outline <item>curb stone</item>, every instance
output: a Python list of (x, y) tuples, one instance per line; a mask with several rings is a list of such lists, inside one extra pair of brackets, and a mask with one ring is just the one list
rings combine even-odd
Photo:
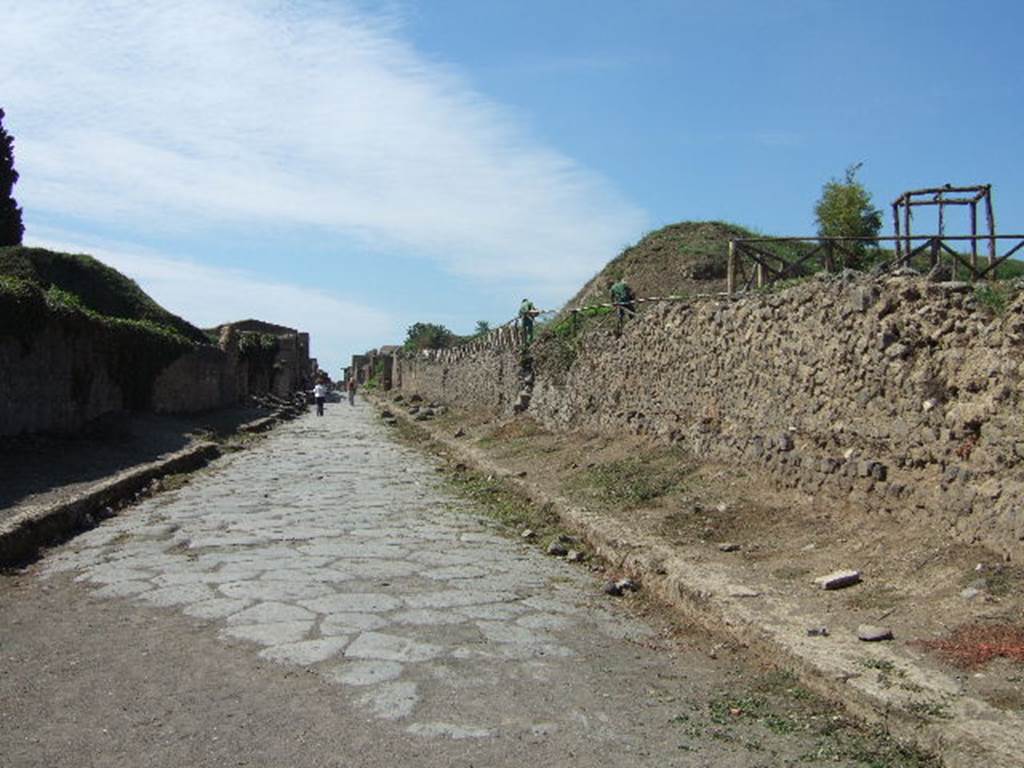
[[(19, 567), (37, 557), (40, 549), (57, 543), (68, 538), (78, 531), (93, 527), (102, 515), (97, 513), (145, 488), (151, 481), (168, 475), (195, 471), (223, 454), (224, 450), (218, 443), (204, 441), (150, 463), (136, 466), (100, 481), (69, 499), (43, 507), (32, 508), (0, 523), (0, 569)], [(296, 418), (303, 413), (297, 408), (282, 408), (269, 415), (240, 425), (235, 431), (239, 434), (256, 434), (266, 432), (282, 422)]]
[[(730, 590), (736, 591), (736, 573), (727, 567), (707, 562), (694, 563), (657, 539), (609, 517), (573, 505), (569, 499), (550, 494), (522, 478), (511, 476), (479, 451), (399, 412), (398, 417), (462, 462), (501, 477), (537, 503), (553, 505), (565, 525), (579, 534), (599, 557), (641, 580), (649, 592), (686, 619), (720, 635), (725, 635), (773, 666), (791, 668), (806, 687), (843, 707), (862, 721), (883, 725), (892, 736), (936, 755), (947, 768), (1019, 768), (1024, 762), (1020, 736), (1024, 729), (1024, 717), (992, 707), (981, 699), (960, 695), (960, 686), (953, 676), (918, 666), (909, 650), (899, 646), (880, 648), (872, 644), (870, 659), (890, 663), (906, 677), (906, 690), (879, 680), (864, 666), (865, 644), (852, 634), (847, 638), (831, 635), (825, 644), (805, 631), (816, 619), (780, 593), (765, 592), (756, 599), (730, 599)], [(936, 703), (947, 713), (943, 719), (925, 719), (919, 714), (923, 696)], [(373, 405), (382, 408), (382, 401), (374, 398)]]

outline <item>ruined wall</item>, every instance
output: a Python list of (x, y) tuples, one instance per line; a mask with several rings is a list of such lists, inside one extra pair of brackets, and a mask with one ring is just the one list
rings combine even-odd
[(282, 337), (282, 350), (276, 352), (272, 369), (273, 382), (265, 371), (250, 371), (250, 366), (240, 358), (236, 328), (222, 326), (219, 346), (200, 346), (156, 363), (141, 350), (143, 360), (154, 367), (147, 371), (134, 362), (140, 350), (138, 337), (130, 349), (117, 328), (86, 318), (48, 315), (31, 332), (17, 336), (0, 334), (0, 436), (42, 432), (71, 434), (104, 414), (141, 409), (162, 413), (192, 413), (235, 405), (248, 394), (272, 391), (285, 397), (308, 380), (308, 338), (293, 334)]
[[(657, 304), (626, 325), (620, 338), (604, 327), (585, 334), (577, 348), (546, 342), (535, 345), (534, 384), (528, 412), (556, 430), (580, 428), (611, 434), (626, 430), (665, 442), (681, 442), (698, 455), (718, 460), (747, 462), (761, 467), (781, 484), (899, 514), (925, 514), (964, 538), (1024, 556), (1024, 424), (1020, 386), (1024, 373), (1024, 299), (1018, 299), (997, 316), (979, 303), (972, 285), (931, 283), (915, 277), (893, 277), (881, 281), (816, 279), (781, 292), (687, 304)], [(497, 348), (456, 355), (446, 353), (403, 362), (402, 389), (431, 398), (508, 412), (519, 384), (507, 372), (516, 363), (514, 350)]]
[(152, 397), (152, 409), (158, 413), (192, 413), (224, 407), (237, 403), (239, 399), (237, 388), (238, 376), (236, 368), (238, 360), (232, 361), (230, 355), (216, 347), (201, 347), (195, 351), (182, 356), (161, 373), (154, 383)]
[(98, 328), (80, 328), (72, 332), (63, 324), (50, 321), (30, 339), (8, 337), (0, 339), (0, 435), (13, 435), (35, 431), (73, 432), (102, 414), (124, 409), (125, 396), (109, 373), (105, 358), (105, 334)]

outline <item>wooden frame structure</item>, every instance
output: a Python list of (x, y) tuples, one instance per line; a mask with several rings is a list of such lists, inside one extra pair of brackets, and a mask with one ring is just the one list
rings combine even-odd
[(971, 229), (971, 262), (977, 269), (978, 249), (978, 214), (978, 206), (983, 205), (988, 232), (988, 256), (990, 263), (996, 259), (996, 230), (990, 185), (954, 186), (948, 184), (941, 187), (929, 188), (904, 192), (892, 204), (894, 232), (897, 238), (895, 245), (897, 258), (912, 250), (911, 224), (914, 207), (933, 206), (938, 207), (938, 237), (943, 238), (945, 234), (945, 206), (969, 206)]

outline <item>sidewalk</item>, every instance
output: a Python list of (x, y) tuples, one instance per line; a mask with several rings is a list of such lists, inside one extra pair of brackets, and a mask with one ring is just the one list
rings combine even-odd
[[(643, 514), (615, 515), (584, 502), (578, 494), (567, 494), (544, 477), (543, 465), (552, 463), (551, 453), (539, 455), (532, 466), (526, 459), (511, 461), (495, 458), (494, 440), (478, 436), (491, 430), (452, 414), (437, 420), (413, 419), (398, 403), (378, 402), (409, 426), (428, 432), (436, 447), (450, 458), (501, 479), (538, 504), (552, 504), (568, 528), (583, 539), (608, 565), (641, 582), (645, 590), (689, 620), (739, 643), (767, 662), (794, 671), (806, 686), (839, 703), (866, 722), (882, 722), (893, 735), (941, 756), (946, 766), (1000, 768), (1024, 765), (1024, 720), (1018, 707), (996, 708), (971, 690), (963, 675), (941, 666), (907, 641), (913, 639), (901, 630), (892, 642), (863, 642), (847, 627), (834, 625), (827, 636), (809, 636), (808, 629), (822, 626), (822, 602), (833, 593), (775, 586), (747, 563), (716, 551), (709, 556), (707, 542), (690, 543), (675, 541)], [(550, 436), (551, 443), (563, 436)]]
[(49, 546), (114, 514), (118, 506), (149, 490), (155, 482), (168, 475), (193, 471), (221, 454), (218, 442), (239, 434), (261, 432), (291, 414), (262, 408), (240, 407), (190, 416), (126, 415), (102, 424), (90, 434), (73, 437), (33, 436), (6, 439), (0, 445), (0, 568), (12, 567), (31, 559), (41, 547)]

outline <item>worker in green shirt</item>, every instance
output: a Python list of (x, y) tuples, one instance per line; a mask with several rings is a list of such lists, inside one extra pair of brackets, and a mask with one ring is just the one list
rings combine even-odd
[(618, 313), (618, 319), (620, 327), (624, 319), (628, 316), (632, 316), (636, 315), (633, 292), (623, 277), (610, 286), (611, 302), (616, 308)]
[(533, 342), (534, 328), (534, 318), (540, 313), (529, 299), (523, 298), (518, 315), (523, 330), (524, 338), (527, 344)]

